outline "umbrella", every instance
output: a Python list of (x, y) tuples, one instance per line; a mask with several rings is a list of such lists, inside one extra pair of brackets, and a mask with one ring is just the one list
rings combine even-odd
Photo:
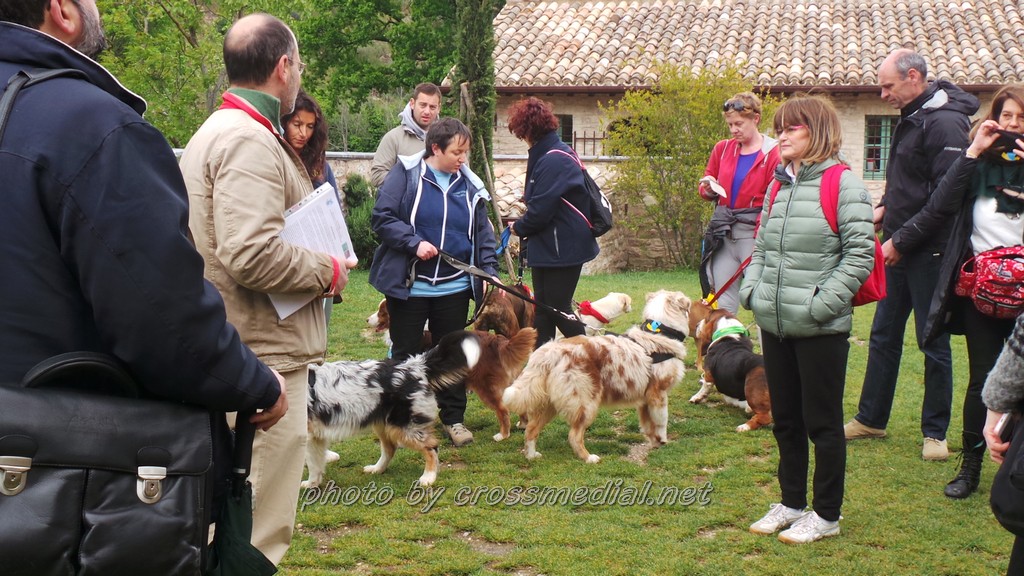
[(251, 543), (252, 527), (252, 488), (247, 479), (252, 460), (252, 444), (257, 426), (249, 422), (250, 413), (245, 414), (239, 413), (236, 419), (231, 485), (229, 493), (222, 505), (214, 536), (210, 558), (211, 569), (206, 573), (212, 576), (269, 576), (277, 572), (277, 568)]

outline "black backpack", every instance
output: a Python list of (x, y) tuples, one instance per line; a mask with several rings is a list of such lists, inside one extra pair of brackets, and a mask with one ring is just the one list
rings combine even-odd
[(573, 159), (581, 169), (586, 190), (588, 194), (590, 219), (575, 206), (563, 197), (562, 201), (571, 209), (584, 219), (594, 237), (600, 237), (609, 231), (613, 226), (613, 216), (610, 202), (590, 175), (576, 154), (563, 151), (558, 148), (547, 152), (563, 154)]

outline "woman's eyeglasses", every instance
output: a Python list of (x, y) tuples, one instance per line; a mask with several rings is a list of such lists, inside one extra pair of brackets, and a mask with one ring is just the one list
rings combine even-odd
[(797, 131), (806, 127), (805, 125), (792, 125), (783, 127), (781, 130), (776, 130), (776, 135), (786, 134), (787, 135), (791, 135)]
[(724, 113), (731, 110), (738, 112), (742, 112), (746, 110), (747, 106), (741, 101), (737, 101), (727, 100), (723, 105), (722, 109)]

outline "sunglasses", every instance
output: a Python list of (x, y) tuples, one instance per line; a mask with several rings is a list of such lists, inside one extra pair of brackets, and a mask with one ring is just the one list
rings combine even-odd
[(723, 112), (727, 112), (731, 110), (738, 112), (742, 112), (747, 109), (746, 105), (741, 101), (736, 101), (728, 100), (724, 103), (722, 108)]

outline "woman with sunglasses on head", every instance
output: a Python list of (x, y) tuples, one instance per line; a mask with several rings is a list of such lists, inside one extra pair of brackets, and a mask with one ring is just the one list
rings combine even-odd
[[(758, 127), (761, 117), (761, 101), (754, 93), (744, 92), (735, 95), (723, 104), (723, 115), (732, 137), (717, 143), (713, 149), (698, 190), (703, 199), (718, 202), (705, 234), (702, 262), (700, 270), (702, 288), (706, 294), (722, 290), (752, 252), (758, 217), (761, 211), (766, 189), (779, 162), (779, 151), (776, 140), (759, 132)], [(719, 306), (733, 313), (738, 311), (739, 282), (737, 278), (717, 299)]]
[[(1024, 161), (1022, 143), (1009, 135), (1024, 132), (1024, 84), (1002, 87), (993, 97), (988, 114), (973, 128), (971, 145), (952, 165), (931, 196), (925, 207), (901, 229), (902, 237), (893, 238), (906, 247), (924, 242), (948, 221), (954, 219), (925, 326), (923, 346), (946, 331), (965, 336), (968, 354), (969, 375), (963, 406), (962, 456), (960, 471), (943, 489), (947, 497), (958, 499), (966, 498), (978, 489), (986, 441), (983, 434), (986, 424), (986, 409), (981, 396), (986, 377), (995, 364), (1004, 342), (1013, 331), (1014, 319), (992, 317), (980, 311), (969, 298), (957, 296), (953, 292), (962, 266), (969, 258), (998, 247), (1021, 246), (1024, 242)], [(988, 418), (992, 426), (999, 415), (990, 413)]]
[[(782, 496), (780, 503), (773, 504), (765, 516), (750, 526), (750, 532), (769, 535), (783, 529), (778, 538), (787, 543), (807, 543), (839, 534), (840, 509), (843, 501), (846, 457), (843, 410), (843, 398), (853, 312), (851, 300), (873, 270), (875, 243), (871, 201), (863, 183), (848, 170), (825, 172), (840, 163), (841, 125), (833, 105), (823, 97), (795, 96), (782, 103), (772, 121), (779, 140), (781, 164), (776, 171), (778, 186), (774, 201), (766, 201), (750, 265), (740, 289), (740, 302), (753, 312), (761, 331), (761, 340), (779, 454), (778, 478)], [(822, 185), (826, 175), (839, 178), (836, 207), (836, 232), (824, 216)], [(813, 511), (806, 510), (809, 461), (808, 439), (814, 446)]]

